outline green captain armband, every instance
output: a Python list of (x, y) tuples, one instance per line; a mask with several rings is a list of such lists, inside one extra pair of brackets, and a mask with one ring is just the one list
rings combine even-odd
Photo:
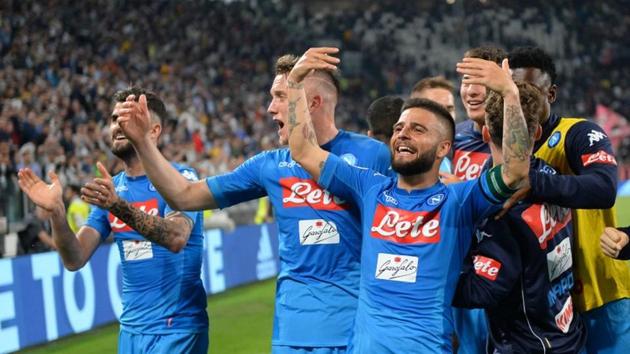
[(506, 199), (516, 192), (517, 189), (513, 189), (508, 186), (503, 180), (502, 173), (502, 164), (497, 166), (493, 167), (485, 174), (486, 181), (490, 192), (498, 199)]

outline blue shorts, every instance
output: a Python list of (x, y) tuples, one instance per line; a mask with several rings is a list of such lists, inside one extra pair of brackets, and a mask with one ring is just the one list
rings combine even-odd
[(290, 346), (276, 345), (272, 345), (272, 354), (346, 354), (346, 346), (338, 347), (308, 347)]
[(120, 329), (119, 337), (118, 350), (118, 354), (133, 354), (137, 353), (166, 354), (178, 353), (187, 354), (207, 354), (209, 342), (208, 337), (208, 332), (206, 331), (199, 333), (179, 333), (164, 335), (140, 334), (134, 334)]
[(587, 341), (586, 345), (587, 353), (610, 354), (625, 354), (630, 352), (630, 299), (624, 298), (606, 304), (596, 309), (583, 313), (582, 316), (587, 329)]
[(453, 315), (455, 331), (458, 341), (458, 354), (477, 354), (486, 353), (486, 349), (488, 336), (488, 331), (486, 317), (485, 313), (483, 309), (466, 309), (453, 307)]

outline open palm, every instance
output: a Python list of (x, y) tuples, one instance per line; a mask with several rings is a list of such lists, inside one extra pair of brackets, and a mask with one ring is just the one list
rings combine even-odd
[(18, 183), (20, 187), (35, 204), (48, 211), (52, 211), (59, 203), (63, 203), (62, 194), (62, 187), (57, 175), (53, 172), (48, 173), (52, 184), (47, 184), (38, 177), (31, 169), (26, 168), (18, 171)]

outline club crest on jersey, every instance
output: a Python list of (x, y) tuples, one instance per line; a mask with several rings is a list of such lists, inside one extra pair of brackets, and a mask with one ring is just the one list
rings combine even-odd
[(456, 176), (465, 180), (471, 180), (477, 178), (481, 175), (482, 169), (489, 155), (488, 153), (457, 150), (455, 150), (453, 161), (455, 162), (454, 173)]
[(396, 243), (405, 244), (439, 243), (440, 239), (440, 227), (439, 222), (440, 214), (439, 210), (430, 212), (425, 211), (413, 212), (406, 210), (391, 207), (387, 207), (379, 203), (374, 214), (373, 223), (370, 231), (372, 237), (381, 239)]
[[(143, 212), (147, 214), (152, 216), (156, 216), (159, 214), (158, 205), (158, 200), (155, 198), (145, 201), (141, 201), (133, 202), (129, 203), (134, 207), (139, 209)], [(118, 233), (125, 232), (133, 231), (133, 229), (126, 224), (111, 213), (108, 213), (108, 218), (112, 232)]]
[(557, 146), (561, 139), (561, 133), (557, 131), (558, 132), (553, 133), (550, 138), (549, 138), (547, 143), (549, 147), (549, 148), (553, 148), (556, 146)]
[(341, 155), (340, 158), (345, 161), (350, 165), (354, 166), (356, 165), (358, 161), (356, 156), (350, 153), (348, 153)]
[(393, 254), (379, 253), (377, 259), (376, 271), (375, 276), (378, 279), (402, 282), (411, 283), (415, 283), (418, 269), (418, 257), (412, 256), (397, 255)]
[(440, 204), (445, 198), (445, 194), (441, 193), (439, 193), (429, 197), (427, 200), (427, 204), (430, 206), (435, 206)]
[(534, 204), (522, 212), (521, 216), (530, 229), (536, 236), (541, 249), (544, 250), (547, 248), (547, 243), (571, 221), (571, 213), (570, 209), (546, 204)]
[(151, 183), (149, 183), (148, 188), (149, 191), (155, 192), (156, 190), (155, 186)]
[(310, 207), (319, 210), (345, 210), (350, 207), (343, 199), (335, 197), (328, 191), (322, 188), (314, 181), (310, 179), (302, 179), (294, 177), (280, 178), (280, 184), (282, 187), (282, 199), (283, 207), (287, 208), (300, 207)]

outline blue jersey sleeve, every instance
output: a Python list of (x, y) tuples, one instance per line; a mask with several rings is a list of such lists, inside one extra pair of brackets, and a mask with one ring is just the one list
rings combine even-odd
[[(188, 167), (176, 166), (178, 170), (187, 180), (192, 181), (198, 181), (198, 175), (196, 171), (192, 168)], [(185, 216), (189, 218), (194, 225), (196, 218), (201, 212), (197, 211), (181, 211)], [(174, 212), (180, 212), (173, 209), (167, 204), (164, 210), (164, 216), (166, 217), (170, 214)]]
[(321, 172), (318, 184), (326, 189), (336, 196), (353, 201), (358, 205), (369, 188), (386, 180), (388, 177), (378, 172), (365, 168), (350, 165), (335, 155), (330, 153)]
[(391, 154), (388, 146), (384, 144), (380, 144), (378, 150), (375, 165), (372, 169), (375, 171), (388, 176), (394, 177), (395, 173), (391, 167)]
[(473, 223), (481, 220), (498, 211), (501, 207), (503, 202), (512, 195), (506, 192), (505, 188), (501, 188), (501, 183), (496, 179), (501, 178), (500, 169), (496, 167), (488, 171), (483, 172), (479, 178), (472, 180), (459, 183), (451, 184), (447, 187), (454, 189), (455, 194), (460, 200), (460, 206), (465, 207), (471, 211), (471, 216)]
[(262, 182), (261, 174), (263, 173), (265, 162), (269, 152), (263, 152), (254, 156), (247, 160), (232, 172), (207, 178), (206, 182), (218, 206), (223, 208), (243, 202), (260, 198), (267, 195), (267, 193)]
[(488, 219), (487, 224), (476, 230), (477, 242), (472, 248), (464, 263), (463, 270), (457, 284), (453, 305), (458, 307), (473, 308), (491, 308), (496, 306), (510, 294), (520, 277), (521, 271), (521, 260), (520, 247), (512, 235), (511, 228), (508, 222), (504, 218), (499, 220)]
[(595, 123), (588, 121), (578, 122), (568, 130), (565, 142), (565, 150), (569, 165), (576, 175), (552, 175), (530, 170), (531, 197), (534, 202), (546, 202), (564, 207), (586, 209), (605, 209), (613, 206), (616, 198), (617, 180), (617, 165), (610, 141), (601, 128)]
[(90, 214), (89, 214), (85, 225), (94, 229), (100, 234), (101, 241), (103, 241), (108, 237), (111, 232), (111, 228), (110, 223), (108, 219), (108, 211), (97, 206), (92, 205), (91, 208)]

